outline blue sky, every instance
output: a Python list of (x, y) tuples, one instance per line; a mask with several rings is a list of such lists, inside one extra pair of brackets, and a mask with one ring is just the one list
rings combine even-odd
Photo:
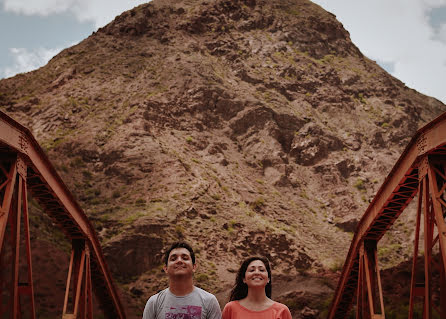
[[(350, 33), (352, 40), (366, 56), (376, 61), (391, 74), (401, 80), (408, 86), (428, 95), (433, 96), (446, 103), (446, 0), (312, 0), (328, 11), (333, 12)], [(62, 50), (83, 40), (94, 31), (112, 21), (114, 17), (127, 10), (147, 1), (141, 0), (0, 0), (0, 79), (35, 69), (47, 63), (49, 59)]]

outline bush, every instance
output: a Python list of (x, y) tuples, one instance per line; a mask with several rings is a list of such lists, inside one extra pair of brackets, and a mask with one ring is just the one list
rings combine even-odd
[(209, 280), (209, 276), (207, 274), (201, 273), (195, 276), (196, 281), (200, 283), (207, 282)]

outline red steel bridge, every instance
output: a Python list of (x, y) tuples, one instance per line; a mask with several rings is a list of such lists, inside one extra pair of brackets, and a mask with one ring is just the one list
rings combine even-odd
[(72, 245), (72, 250), (67, 278), (62, 319), (93, 318), (93, 292), (106, 318), (125, 318), (125, 313), (108, 269), (94, 228), (57, 173), (29, 130), (0, 111), (0, 318), (18, 318), (27, 317), (36, 318), (35, 308), (28, 210), (28, 192), (37, 201), (44, 211), (63, 232)]
[[(436, 318), (446, 318), (446, 219), (446, 112), (428, 124), (418, 130), (379, 190), (361, 219), (354, 235), (328, 315), (329, 319), (348, 318), (385, 319), (385, 308), (377, 252), (378, 242), (397, 219), (417, 194), (417, 210), (413, 251), (412, 267), (408, 313), (408, 319), (419, 318), (427, 319)], [(421, 313), (416, 313), (414, 309), (422, 309)]]
[[(430, 319), (434, 317), (446, 318), (446, 219), (446, 112), (417, 132), (388, 176), (359, 223), (344, 265), (340, 280), (329, 311), (328, 319), (350, 317), (353, 308), (356, 318), (373, 319), (386, 318), (377, 252), (378, 242), (417, 194), (418, 202), (413, 255), (408, 318), (414, 318), (414, 305), (419, 302), (423, 310), (423, 318)], [(4, 270), (11, 267), (9, 286), (0, 281), (0, 314), (6, 314), (11, 318), (21, 318), (24, 311), (35, 319), (35, 311), (27, 196), (29, 192), (73, 244), (67, 279), (62, 318), (93, 318), (92, 294), (93, 290), (106, 318), (125, 318), (125, 314), (106, 264), (94, 229), (32, 135), (30, 131), (0, 111), (0, 278), (5, 275)], [(424, 237), (423, 254), (419, 254), (420, 237)], [(423, 273), (423, 279), (415, 276), (417, 269)], [(19, 255), (24, 245), (25, 256)], [(439, 278), (439, 282), (433, 282), (434, 275)], [(5, 254), (6, 246), (10, 248), (10, 253)], [(18, 278), (26, 278), (23, 282)]]

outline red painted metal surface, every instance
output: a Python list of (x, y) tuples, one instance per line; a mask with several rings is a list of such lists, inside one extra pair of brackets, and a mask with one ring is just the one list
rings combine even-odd
[[(93, 317), (92, 298), (91, 274), (90, 269), (90, 253), (88, 248), (83, 240), (73, 241), (73, 247), (71, 256), (66, 288), (62, 319), (78, 318), (78, 316), (81, 318), (90, 319)], [(72, 306), (73, 310), (69, 312), (68, 308), (70, 292), (70, 287), (72, 287)], [(70, 285), (72, 281), (74, 285)]]
[[(4, 250), (5, 243), (9, 242), (15, 251), (13, 260), (0, 259), (0, 275), (3, 270), (13, 265), (12, 287), (4, 287), (0, 281), (0, 297), (8, 300), (8, 309), (2, 309), (4, 302), (0, 298), (0, 313), (11, 312), (12, 318), (20, 318), (20, 296), (29, 295), (32, 304), (26, 307), (34, 313), (34, 302), (31, 257), (31, 246), (29, 235), (27, 192), (29, 191), (45, 212), (64, 233), (68, 240), (72, 241), (73, 249), (76, 253), (73, 263), (73, 282), (76, 288), (72, 297), (73, 308), (71, 313), (64, 304), (64, 318), (92, 318), (92, 290), (94, 290), (96, 297), (107, 318), (125, 318), (124, 311), (103, 256), (100, 244), (93, 227), (86, 216), (69, 191), (28, 129), (24, 127), (0, 111), (0, 250), (0, 258)], [(20, 236), (21, 230), (25, 241), (27, 272), (27, 283), (18, 282), (18, 267)], [(7, 240), (7, 223), (12, 240)], [(70, 287), (68, 281), (67, 286), (68, 292)], [(23, 218), (23, 230), (21, 221)]]
[[(370, 297), (375, 295), (371, 286), (367, 286), (368, 281), (377, 279), (377, 288), (378, 292), (382, 290), (379, 280), (379, 270), (374, 278), (366, 275), (365, 253), (361, 253), (365, 244), (375, 246), (385, 233), (393, 224), (417, 193), (419, 194), (413, 263), (409, 317), (413, 316), (413, 309), (416, 297), (423, 297), (423, 318), (431, 318), (433, 312), (437, 312), (441, 318), (446, 318), (446, 286), (445, 282), (446, 246), (446, 226), (445, 222), (446, 202), (445, 194), (446, 183), (446, 112), (418, 131), (406, 148), (366, 211), (359, 223), (350, 247), (334, 297), (328, 315), (329, 319), (348, 317), (356, 294), (356, 318), (385, 318), (384, 307), (376, 313), (376, 309), (370, 307), (371, 302)], [(421, 215), (424, 215), (424, 280), (422, 284), (415, 282), (415, 271), (420, 268), (418, 256), (418, 244), (420, 236)], [(440, 277), (439, 290), (441, 302), (434, 302), (432, 296), (433, 291), (432, 276), (436, 271)], [(438, 250), (440, 261), (438, 265), (434, 263), (432, 250), (435, 245), (439, 245)], [(382, 293), (378, 293), (381, 305), (383, 304)]]
[(356, 295), (357, 295), (357, 299), (356, 318), (367, 318), (368, 314), (371, 318), (384, 319), (384, 309), (383, 296), (381, 286), (381, 282), (377, 258), (377, 248), (374, 242), (368, 242), (362, 244), (359, 251), (359, 258), (360, 262), (359, 266), (358, 283)]

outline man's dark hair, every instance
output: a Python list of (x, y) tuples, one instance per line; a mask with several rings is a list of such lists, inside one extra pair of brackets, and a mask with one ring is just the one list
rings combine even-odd
[(267, 271), (268, 275), (269, 281), (265, 287), (265, 293), (268, 298), (271, 298), (272, 286), (271, 269), (270, 264), (267, 258), (259, 256), (255, 256), (245, 259), (243, 262), (237, 273), (235, 284), (231, 292), (230, 297), (230, 301), (240, 300), (246, 297), (248, 293), (248, 288), (247, 284), (243, 282), (244, 277), (245, 279), (245, 274), (250, 263), (256, 260), (259, 260), (263, 262)]
[(174, 242), (170, 247), (165, 253), (164, 258), (165, 265), (167, 266), (170, 253), (173, 249), (180, 248), (184, 248), (188, 250), (190, 254), (192, 261), (193, 264), (195, 264), (195, 255), (193, 250), (191, 246), (188, 244), (184, 242)]

